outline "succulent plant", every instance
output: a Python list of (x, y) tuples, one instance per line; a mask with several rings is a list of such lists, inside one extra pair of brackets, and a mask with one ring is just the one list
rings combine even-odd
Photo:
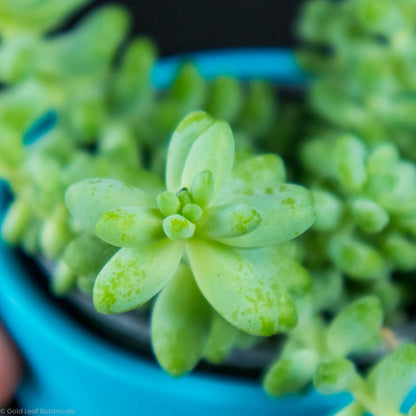
[(307, 0), (297, 28), (304, 44), (298, 54), (300, 64), (314, 74), (305, 86), (305, 101), (287, 103), (275, 94), (275, 86), (265, 80), (241, 81), (225, 75), (206, 81), (192, 62), (184, 63), (169, 86), (161, 89), (153, 84), (152, 74), (157, 57), (157, 47), (148, 38), (128, 38), (129, 15), (121, 6), (106, 6), (92, 11), (64, 33), (55, 31), (88, 1), (4, 1), (0, 5), (0, 81), (5, 85), (0, 94), (0, 177), (6, 181), (14, 197), (2, 224), (3, 239), (52, 264), (51, 288), (56, 295), (65, 296), (76, 287), (90, 296), (97, 311), (106, 314), (151, 307), (151, 343), (158, 362), (171, 376), (188, 374), (202, 359), (220, 365), (234, 348), (261, 344), (277, 333), (277, 358), (266, 371), (263, 381), (265, 391), (274, 396), (297, 393), (312, 385), (323, 395), (347, 391), (354, 398), (337, 416), (389, 416), (416, 413), (415, 406), (401, 407), (406, 396), (416, 383), (416, 346), (397, 329), (409, 321), (408, 306), (414, 304), (413, 282), (416, 265), (416, 153), (414, 149), (414, 102), (413, 47), (416, 6), (413, 0)]

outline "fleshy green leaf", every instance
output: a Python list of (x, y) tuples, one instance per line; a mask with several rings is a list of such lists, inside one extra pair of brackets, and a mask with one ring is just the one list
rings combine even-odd
[(122, 63), (115, 80), (115, 96), (119, 105), (127, 106), (131, 105), (136, 101), (143, 98), (144, 93), (149, 89), (151, 82), (151, 72), (153, 68), (156, 57), (156, 47), (150, 39), (144, 38), (135, 38), (129, 45), (123, 57)]
[(196, 226), (186, 218), (177, 214), (166, 217), (163, 221), (163, 230), (166, 235), (172, 240), (180, 240), (187, 239), (193, 236)]
[(385, 261), (378, 251), (365, 242), (348, 236), (340, 236), (331, 239), (329, 246), (329, 254), (331, 259), (335, 264), (339, 268), (350, 277), (356, 279), (377, 279), (385, 275), (387, 270)]
[(174, 376), (179, 376), (191, 371), (201, 358), (207, 341), (211, 323), (211, 310), (208, 304), (201, 294), (195, 282), (193, 275), (187, 266), (180, 265), (172, 279), (162, 291), (158, 297), (153, 310), (151, 325), (152, 345), (157, 358), (162, 367), (170, 374)]
[(309, 228), (313, 223), (315, 216), (312, 205), (312, 200), (310, 192), (301, 186), (284, 184), (279, 186), (277, 194), (271, 195), (263, 195), (243, 196), (237, 197), (229, 202), (235, 204), (242, 204), (257, 211), (262, 221), (259, 227), (247, 234), (239, 237), (224, 239), (220, 240), (224, 243), (238, 247), (258, 247), (277, 244), (288, 241), (298, 236)]
[(416, 269), (416, 246), (415, 242), (399, 234), (393, 233), (386, 237), (384, 244), (384, 250), (387, 255), (392, 262), (394, 267), (402, 271), (410, 271)]
[(117, 207), (142, 206), (150, 206), (155, 202), (143, 191), (130, 185), (115, 180), (107, 179), (87, 179), (70, 186), (66, 192), (65, 198), (68, 209), (75, 218), (81, 225), (84, 230), (94, 232), (97, 223), (102, 214)]
[(336, 171), (337, 177), (342, 184), (346, 188), (350, 190), (360, 190), (366, 179), (365, 161), (366, 151), (364, 146), (357, 138), (350, 136), (346, 136), (338, 140), (334, 155), (336, 166)]
[(8, 35), (12, 35), (24, 31), (38, 33), (43, 33), (56, 27), (66, 18), (84, 4), (88, 3), (91, 0), (75, 0), (57, 1), (53, 0), (31, 1), (20, 0), (16, 1), (10, 0), (3, 0), (0, 5), (0, 31)]
[(354, 201), (352, 205), (352, 211), (355, 219), (357, 223), (362, 229), (368, 233), (377, 233), (383, 230), (387, 225), (389, 221), (389, 215), (384, 209), (374, 202), (368, 199), (364, 198), (359, 198)]
[(353, 381), (356, 374), (354, 366), (352, 362), (346, 359), (341, 359), (337, 360), (327, 361), (319, 364), (316, 370), (313, 381), (315, 387), (320, 394), (333, 394), (347, 390)]
[(236, 119), (242, 108), (243, 98), (242, 89), (239, 80), (228, 76), (220, 76), (213, 81), (210, 89), (205, 109), (206, 108), (208, 112), (216, 119), (222, 119), (230, 123)]
[(61, 255), (66, 246), (74, 237), (69, 225), (69, 214), (64, 204), (57, 206), (52, 215), (44, 222), (40, 236), (40, 245), (45, 255), (50, 258), (55, 259)]
[(314, 351), (305, 349), (297, 350), (289, 357), (282, 358), (275, 362), (268, 371), (263, 382), (264, 387), (268, 394), (279, 397), (289, 393), (296, 392), (307, 384), (311, 379), (316, 367), (318, 358)]
[(139, 307), (155, 295), (170, 279), (177, 269), (183, 253), (183, 244), (166, 239), (160, 242), (138, 248), (122, 248), (113, 256), (103, 268), (97, 277), (94, 288), (94, 306), (99, 313), (121, 313)]
[(184, 165), (181, 180), (181, 187), (185, 187), (189, 189), (194, 178), (202, 171), (209, 170), (213, 174), (214, 190), (214, 196), (220, 192), (230, 175), (234, 160), (234, 143), (233, 134), (229, 125), (223, 121), (216, 121), (204, 131), (199, 136), (192, 145), (190, 149)]
[(336, 196), (331, 193), (321, 189), (316, 189), (312, 191), (316, 215), (316, 219), (313, 225), (313, 228), (319, 231), (331, 231), (337, 229), (341, 220), (343, 211), (343, 207), (341, 202)]
[(412, 344), (406, 344), (400, 346), (378, 364), (370, 374), (369, 378), (369, 382), (374, 392), (376, 401), (379, 408), (384, 414), (396, 414), (400, 408), (405, 398), (410, 391), (416, 384), (416, 345)]
[(127, 207), (114, 209), (106, 212), (101, 216), (96, 226), (96, 235), (103, 240), (110, 244), (120, 247), (135, 247), (154, 242), (163, 238), (162, 223), (162, 217), (157, 209), (138, 207)]
[(365, 412), (365, 410), (361, 404), (354, 402), (337, 412), (334, 416), (363, 416)]
[(187, 252), (191, 267), (198, 285), (205, 297), (218, 313), (239, 329), (254, 335), (268, 336), (282, 330), (286, 330), (296, 324), (296, 310), (291, 309), (284, 299), (277, 299), (271, 288), (251, 263), (234, 250), (221, 244), (195, 239), (187, 243)]
[(74, 273), (68, 266), (64, 261), (60, 261), (56, 266), (52, 276), (51, 284), (51, 288), (53, 292), (56, 296), (62, 296), (67, 294), (71, 290), (74, 285), (76, 278)]
[(107, 261), (113, 256), (117, 249), (116, 247), (112, 246), (97, 238), (95, 235), (85, 234), (77, 238), (67, 245), (63, 255), (63, 259), (75, 274), (85, 276), (96, 276)]
[(344, 308), (335, 318), (329, 327), (327, 335), (327, 343), (330, 350), (335, 356), (342, 357), (347, 355), (355, 351), (359, 351), (361, 347), (365, 346), (368, 341), (375, 336), (381, 327), (383, 320), (383, 312), (381, 303), (377, 297), (370, 295), (353, 302)]
[(55, 70), (59, 76), (65, 75), (68, 76), (83, 75), (92, 76), (92, 74), (98, 74), (109, 65), (122, 41), (127, 34), (130, 23), (129, 15), (125, 9), (118, 4), (104, 5), (95, 9), (84, 17), (72, 31), (68, 31), (59, 37), (55, 37), (51, 43), (50, 55), (45, 59), (43, 63), (48, 62), (43, 70), (47, 72), (56, 66)]
[(210, 362), (215, 364), (219, 364), (225, 361), (229, 354), (237, 338), (238, 330), (218, 314), (214, 313), (212, 320), (212, 324), (204, 353), (204, 358)]
[(181, 186), (181, 180), (183, 168), (189, 152), (196, 139), (210, 126), (215, 122), (207, 113), (201, 111), (197, 111), (191, 113), (182, 120), (173, 133), (168, 150), (166, 173), (166, 181), (167, 189), (172, 192), (177, 192)]
[(208, 170), (199, 172), (192, 181), (190, 189), (192, 195), (195, 202), (201, 206), (205, 206), (209, 204), (213, 197), (215, 188), (214, 180), (212, 172)]
[(235, 194), (251, 195), (255, 194), (262, 195), (275, 193), (278, 186), (285, 181), (286, 174), (283, 160), (279, 156), (272, 154), (266, 154), (251, 157), (241, 162), (235, 166), (230, 179), (226, 185), (221, 195), (221, 200)]
[(1, 225), (1, 232), (2, 238), (10, 244), (16, 244), (20, 241), (23, 236), (30, 221), (31, 215), (31, 209), (27, 202), (20, 199), (18, 199), (11, 204), (3, 221)]

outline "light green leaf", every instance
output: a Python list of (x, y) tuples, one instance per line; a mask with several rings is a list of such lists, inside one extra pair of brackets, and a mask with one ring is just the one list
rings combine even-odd
[[(54, 37), (48, 50), (49, 54), (44, 60), (44, 71), (48, 73), (55, 65), (58, 76), (72, 77), (78, 75), (84, 75), (91, 76), (100, 72), (107, 68), (124, 38), (127, 35), (130, 24), (130, 16), (124, 8), (116, 4), (109, 4), (95, 9), (84, 17), (72, 31), (68, 31), (58, 37)], [(101, 42), (96, 40), (101, 38)]]
[(238, 194), (249, 195), (258, 194), (256, 195), (274, 194), (278, 186), (285, 181), (286, 175), (284, 163), (282, 159), (278, 156), (273, 154), (264, 154), (255, 156), (248, 158), (236, 165), (231, 175), (230, 179), (223, 190), (219, 199), (223, 200), (232, 195)]
[(384, 251), (387, 255), (395, 268), (401, 271), (413, 271), (416, 267), (416, 245), (414, 241), (404, 236), (397, 233), (392, 233), (385, 237), (384, 246)]
[(45, 221), (44, 221), (40, 235), (40, 245), (45, 255), (49, 258), (54, 259), (59, 258), (67, 245), (74, 237), (73, 233), (70, 227), (69, 220), (69, 214), (64, 204), (62, 204), (57, 206), (51, 216)]
[(17, 199), (12, 203), (8, 209), (7, 213), (1, 225), (1, 234), (2, 238), (10, 244), (17, 244), (21, 240), (24, 235), (26, 231), (32, 215), (31, 208), (27, 202), (22, 199)]
[(346, 189), (354, 191), (361, 189), (366, 179), (365, 159), (366, 155), (366, 151), (364, 146), (361, 141), (352, 136), (347, 135), (340, 139), (337, 143), (334, 156), (336, 164), (336, 174), (338, 179)]
[(266, 134), (270, 129), (276, 116), (277, 110), (275, 95), (275, 90), (270, 83), (258, 80), (254, 80), (249, 83), (247, 93), (243, 104), (243, 108), (240, 117), (239, 122), (240, 128), (254, 138), (258, 138)]
[(174, 276), (157, 298), (152, 315), (151, 326), (152, 345), (156, 356), (160, 364), (170, 375), (177, 376), (183, 375), (193, 369), (202, 356), (207, 341), (211, 323), (211, 309), (201, 294), (195, 282), (193, 275), (187, 266), (180, 265)]
[(210, 126), (215, 122), (207, 113), (200, 111), (195, 111), (186, 116), (177, 127), (174, 132), (171, 139), (168, 150), (166, 172), (166, 184), (168, 190), (175, 193), (180, 189), (182, 173), (186, 159), (191, 148), (196, 139)]
[(74, 273), (68, 266), (64, 261), (59, 261), (55, 267), (54, 271), (52, 275), (51, 284), (51, 289), (54, 295), (60, 297), (58, 296), (63, 296), (67, 294), (73, 288), (76, 278)]
[(313, 223), (315, 216), (312, 205), (312, 200), (310, 192), (301, 186), (284, 184), (279, 186), (277, 193), (273, 195), (251, 196), (241, 196), (234, 199), (229, 203), (238, 204), (243, 204), (255, 210), (259, 213), (262, 222), (259, 227), (250, 233), (239, 237), (225, 239), (221, 239), (222, 243), (238, 247), (258, 247), (282, 243), (290, 240), (298, 236), (309, 228)]
[(341, 272), (336, 269), (324, 269), (322, 270), (317, 270), (312, 273), (312, 293), (313, 303), (317, 308), (322, 309), (331, 308), (341, 298), (344, 279)]
[(154, 242), (163, 238), (162, 219), (159, 210), (150, 208), (136, 207), (127, 207), (114, 209), (106, 212), (101, 216), (96, 226), (96, 235), (103, 240), (110, 244), (120, 247), (135, 247)]
[(354, 402), (337, 412), (334, 416), (363, 416), (365, 412), (365, 409), (361, 404)]
[(315, 387), (320, 394), (335, 394), (339, 392), (346, 391), (354, 380), (356, 373), (353, 363), (349, 360), (345, 359), (339, 359), (337, 360), (327, 361), (319, 364), (316, 370), (313, 381)]
[(97, 277), (92, 275), (86, 276), (84, 276), (80, 275), (82, 276), (77, 276), (76, 283), (77, 286), (80, 291), (84, 294), (91, 298), (93, 294), (93, 290), (96, 278)]
[(352, 210), (354, 218), (357, 223), (365, 232), (370, 233), (377, 233), (381, 231), (386, 227), (389, 222), (389, 214), (381, 207), (377, 204), (371, 200), (364, 198), (359, 198), (352, 202)]
[(237, 335), (239, 331), (227, 321), (218, 314), (214, 312), (212, 319), (212, 324), (204, 353), (204, 358), (208, 361), (215, 364), (219, 364), (225, 361), (236, 341)]
[(203, 132), (199, 136), (192, 145), (190, 149), (184, 165), (181, 180), (181, 187), (185, 187), (189, 189), (194, 178), (202, 171), (209, 170), (213, 174), (214, 190), (214, 196), (220, 192), (230, 175), (234, 160), (234, 138), (230, 127), (225, 121), (216, 121)]
[(328, 329), (327, 338), (327, 343), (328, 347), (333, 354), (338, 357), (343, 357), (355, 351), (359, 351), (369, 340), (375, 336), (381, 327), (383, 320), (383, 312), (381, 303), (377, 297), (369, 295), (351, 303), (343, 309), (334, 319)]
[(343, 210), (343, 206), (340, 200), (333, 194), (325, 190), (319, 189), (315, 189), (312, 191), (314, 203), (314, 207), (316, 214), (316, 220), (313, 225), (313, 228), (319, 231), (331, 231), (337, 229), (340, 223), (342, 216)]
[(17, 33), (26, 32), (43, 33), (56, 27), (60, 24), (73, 13), (84, 4), (91, 0), (73, 0), (59, 1), (53, 0), (31, 1), (20, 0), (16, 1), (12, 0), (3, 0), (0, 5), (0, 32), (9, 36)]
[(122, 63), (120, 68), (116, 75), (115, 84), (115, 96), (118, 105), (127, 106), (131, 105), (139, 100), (147, 97), (146, 93), (151, 84), (151, 72), (153, 68), (157, 54), (155, 45), (151, 39), (145, 38), (135, 38), (130, 43), (123, 57)]
[(273, 364), (267, 372), (263, 384), (267, 393), (273, 396), (279, 397), (289, 393), (297, 392), (310, 381), (314, 372), (318, 361), (318, 357), (314, 351), (306, 349), (300, 349), (292, 353), (290, 357), (285, 357), (278, 360)]
[(68, 209), (75, 218), (81, 225), (84, 230), (94, 232), (97, 223), (102, 214), (112, 209), (120, 207), (139, 206), (151, 206), (156, 202), (143, 191), (130, 185), (115, 180), (107, 179), (87, 179), (70, 186), (66, 192), (65, 198)]
[(209, 90), (209, 94), (205, 108), (207, 109), (208, 113), (212, 115), (216, 119), (222, 119), (230, 123), (234, 121), (239, 114), (242, 108), (243, 100), (242, 87), (239, 80), (228, 76), (220, 76), (213, 81)]
[(221, 316), (238, 328), (253, 335), (267, 336), (294, 326), (296, 322), (296, 310), (291, 309), (284, 299), (277, 299), (269, 285), (251, 263), (231, 248), (218, 243), (196, 239), (187, 243), (187, 252), (191, 267), (198, 285), (201, 291), (208, 301)]
[(397, 147), (392, 143), (381, 143), (373, 150), (369, 156), (366, 164), (367, 172), (370, 176), (388, 173), (392, 171), (400, 161), (400, 155)]
[(68, 244), (63, 255), (63, 259), (75, 274), (79, 275), (96, 277), (96, 276), (104, 265), (114, 254), (117, 250), (117, 248), (106, 243), (95, 236), (90, 234), (84, 234), (79, 237)]
[(99, 274), (95, 282), (93, 299), (96, 310), (101, 313), (119, 313), (134, 309), (145, 303), (163, 288), (177, 270), (183, 253), (183, 243), (165, 239), (160, 242), (138, 248), (122, 248), (108, 261)]
[(406, 344), (400, 346), (378, 364), (370, 374), (369, 378), (369, 382), (374, 392), (376, 401), (381, 413), (386, 414), (396, 414), (399, 410), (404, 400), (411, 389), (415, 387), (416, 383), (416, 345), (412, 344)]
[(365, 242), (349, 236), (337, 236), (329, 240), (329, 255), (334, 264), (350, 277), (355, 279), (372, 280), (381, 278), (386, 274), (387, 270), (386, 262), (377, 250)]

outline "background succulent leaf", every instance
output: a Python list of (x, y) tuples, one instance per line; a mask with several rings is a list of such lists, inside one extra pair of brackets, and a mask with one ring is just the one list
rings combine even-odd
[(15, 1), (6, 0), (1, 3), (0, 10), (0, 32), (7, 37), (23, 32), (44, 33), (55, 28), (71, 15), (74, 11), (90, 1), (91, 0), (71, 0), (63, 2), (57, 2), (53, 0), (27, 2), (23, 0)]
[(212, 318), (212, 323), (204, 352), (204, 358), (208, 361), (215, 364), (220, 364), (225, 361), (234, 345), (236, 341), (238, 333), (237, 329), (217, 313), (214, 312)]
[(81, 235), (69, 243), (64, 251), (62, 259), (64, 260), (75, 274), (83, 276), (92, 276), (95, 278), (104, 265), (114, 254), (117, 250), (117, 248), (106, 243), (93, 235), (87, 233)]
[(365, 412), (365, 409), (361, 404), (354, 402), (337, 412), (334, 416), (363, 416)]
[(392, 353), (381, 360), (376, 366), (370, 374), (369, 379), (369, 383), (373, 390), (377, 405), (380, 411), (387, 414), (397, 412), (406, 396), (415, 385), (416, 381), (416, 345), (412, 344), (404, 344), (395, 349)]
[(356, 375), (355, 369), (353, 363), (346, 359), (339, 359), (337, 360), (327, 361), (319, 364), (315, 372), (313, 382), (316, 389), (322, 394), (333, 394), (344, 391), (347, 391), (353, 382)]
[(289, 357), (285, 357), (278, 360), (269, 368), (265, 376), (263, 383), (265, 389), (268, 394), (279, 397), (289, 393), (292, 393), (297, 391), (303, 387), (310, 381), (317, 364), (317, 357), (315, 351), (302, 349), (297, 351), (296, 351)]
[(339, 235), (329, 239), (329, 256), (336, 266), (350, 277), (359, 280), (375, 280), (381, 278), (387, 274), (387, 264), (381, 254), (373, 247), (365, 242), (351, 236)]
[(155, 202), (143, 191), (130, 185), (111, 179), (88, 179), (71, 185), (66, 192), (65, 199), (69, 210), (75, 219), (80, 223), (84, 230), (94, 232), (97, 223), (101, 215), (106, 212), (117, 207), (142, 206), (150, 206)]
[(364, 344), (378, 332), (381, 327), (383, 320), (383, 312), (381, 304), (377, 297), (369, 295), (355, 301), (344, 308), (334, 319), (328, 329), (327, 338), (327, 343), (330, 350), (334, 356), (342, 357), (360, 349)]
[(219, 199), (221, 200), (235, 194), (251, 195), (256, 194), (262, 195), (274, 193), (279, 184), (284, 183), (286, 176), (284, 162), (280, 157), (274, 154), (264, 154), (250, 157), (236, 164), (232, 172), (232, 174)]

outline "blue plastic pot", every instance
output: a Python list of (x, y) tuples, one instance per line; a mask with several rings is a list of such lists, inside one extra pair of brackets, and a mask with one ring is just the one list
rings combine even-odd
[[(19, 347), (27, 364), (27, 374), (19, 389), (17, 397), (21, 406), (27, 409), (53, 409), (62, 409), (61, 414), (73, 414), (86, 416), (145, 415), (169, 414), (174, 415), (231, 415), (245, 416), (249, 415), (320, 416), (332, 414), (350, 400), (348, 395), (323, 397), (312, 391), (303, 396), (293, 396), (281, 399), (274, 399), (267, 396), (259, 382), (197, 372), (180, 379), (172, 379), (154, 363), (120, 349), (98, 337), (81, 326), (47, 298), (28, 275), (11, 248), (0, 242), (0, 316)], [(303, 83), (303, 77), (290, 51), (277, 49), (216, 51), (191, 55), (207, 79), (222, 73), (245, 78), (264, 78), (283, 84)], [(159, 62), (154, 73), (155, 85), (163, 87), (171, 81), (179, 65), (185, 57), (176, 57)], [(0, 207), (4, 205), (5, 193), (0, 190)]]

